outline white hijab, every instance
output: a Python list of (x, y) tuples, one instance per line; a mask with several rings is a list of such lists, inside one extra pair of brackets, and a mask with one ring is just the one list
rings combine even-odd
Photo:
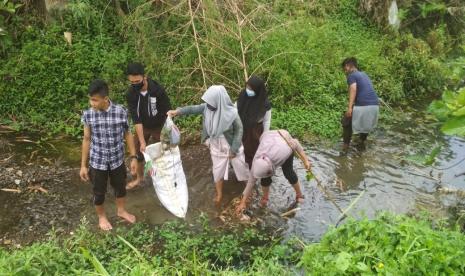
[(222, 135), (231, 125), (238, 115), (236, 107), (233, 104), (224, 86), (220, 85), (214, 85), (209, 87), (202, 97), (201, 99), (210, 105), (216, 108), (216, 110), (212, 111), (206, 107), (204, 111), (204, 126), (209, 137), (216, 138)]

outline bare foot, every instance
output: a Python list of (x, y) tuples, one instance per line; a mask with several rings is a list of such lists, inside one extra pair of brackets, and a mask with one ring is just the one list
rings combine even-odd
[(137, 218), (133, 215), (124, 210), (122, 211), (118, 211), (117, 215), (122, 218), (128, 222), (132, 224), (135, 223), (136, 219)]
[(296, 202), (297, 204), (301, 204), (305, 202), (304, 201), (305, 197), (302, 195), (298, 196), (296, 196)]
[(127, 182), (126, 189), (126, 190), (130, 190), (140, 185), (140, 180), (138, 179), (136, 179), (132, 181), (128, 183)]
[(112, 229), (112, 226), (108, 220), (107, 217), (103, 216), (101, 217), (99, 217), (99, 225), (100, 229), (104, 231), (108, 231)]
[(214, 200), (215, 206), (219, 208), (221, 206), (222, 196), (223, 195), (216, 195)]

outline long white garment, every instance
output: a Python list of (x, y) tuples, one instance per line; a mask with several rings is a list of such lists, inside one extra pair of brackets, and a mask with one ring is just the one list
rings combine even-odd
[(267, 111), (264, 116), (263, 121), (262, 119), (264, 129), (263, 132), (269, 131), (270, 130), (271, 122), (271, 109)]
[(210, 138), (207, 140), (207, 144), (209, 147), (213, 165), (212, 170), (215, 183), (216, 182), (229, 179), (229, 163), (231, 163), (235, 174), (238, 181), (244, 181), (248, 180), (249, 176), (249, 169), (247, 164), (245, 161), (245, 157), (243, 147), (242, 145), (239, 149), (239, 151), (233, 159), (229, 158), (230, 151), (230, 147), (227, 141), (224, 136), (221, 136), (217, 138)]

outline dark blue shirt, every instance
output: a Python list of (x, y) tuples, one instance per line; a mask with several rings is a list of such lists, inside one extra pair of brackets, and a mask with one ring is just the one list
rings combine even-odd
[(374, 89), (371, 81), (365, 72), (355, 71), (347, 76), (347, 82), (349, 86), (356, 82), (356, 96), (354, 105), (359, 106), (378, 105), (379, 103), (378, 97)]

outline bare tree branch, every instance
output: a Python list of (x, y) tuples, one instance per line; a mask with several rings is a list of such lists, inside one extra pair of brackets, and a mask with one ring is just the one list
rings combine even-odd
[(239, 41), (240, 45), (242, 59), (241, 66), (244, 74), (244, 78), (246, 82), (248, 79), (247, 69), (246, 58), (246, 50), (244, 46), (242, 35), (242, 29), (244, 22), (244, 20), (240, 18), (239, 12), (239, 8), (236, 2), (235, 2), (234, 6), (233, 11), (236, 17), (238, 28)]
[[(255, 26), (255, 19), (263, 15), (268, 9), (268, 4), (258, 4), (251, 10), (246, 10), (245, 1), (233, 0), (185, 0), (179, 1), (161, 0), (165, 7), (157, 13), (149, 13), (143, 14), (146, 10), (143, 4), (127, 17), (128, 24), (141, 33), (147, 24), (143, 22), (152, 18), (164, 18), (172, 15), (177, 18), (177, 24), (166, 32), (161, 33), (155, 29), (151, 36), (143, 37), (137, 42), (148, 55), (157, 55), (158, 47), (151, 46), (154, 38), (162, 38), (169, 42), (168, 46), (164, 46), (167, 50), (160, 59), (167, 63), (173, 63), (176, 59), (187, 57), (189, 58), (187, 67), (173, 69), (182, 74), (173, 87), (179, 90), (187, 90), (196, 92), (193, 98), (206, 89), (208, 85), (217, 82), (223, 83), (231, 89), (240, 90), (250, 75), (251, 69), (248, 65), (249, 59), (255, 59), (261, 57), (251, 51), (254, 43), (264, 41), (268, 35), (277, 29), (290, 24), (286, 23), (278, 25), (270, 23), (270, 28), (265, 28), (260, 25)], [(263, 61), (253, 70), (252, 74), (259, 70), (269, 61), (279, 56), (289, 54), (297, 54), (298, 52), (276, 53)], [(279, 22), (279, 20), (269, 15), (265, 15), (273, 22)], [(271, 72), (274, 68), (268, 68)]]
[(237, 65), (241, 66), (241, 61), (231, 53), (216, 43), (211, 41), (207, 39), (199, 38), (199, 39), (208, 44), (212, 45), (215, 49), (219, 49), (220, 50), (229, 56), (230, 58), (223, 57), (221, 58), (225, 58), (229, 60)]
[(239, 89), (241, 89), (241, 85), (237, 84), (237, 82), (225, 76), (217, 71), (209, 70), (207, 68), (207, 71), (213, 74), (217, 75), (221, 77), (225, 80), (229, 82), (230, 85), (235, 87)]
[[(193, 0), (188, 0), (190, 17), (191, 17), (191, 20), (190, 20), (192, 28), (194, 35), (195, 44), (197, 49), (198, 57), (203, 80), (204, 88), (206, 88), (206, 80), (205, 73), (202, 62), (202, 57), (199, 46), (197, 33), (194, 20), (194, 14), (192, 10), (192, 5), (191, 1)], [(198, 0), (200, 1), (202, 0)]]
[(238, 39), (238, 35), (232, 30), (227, 27), (224, 23), (214, 19), (209, 18), (201, 17), (202, 20), (207, 21), (211, 23), (213, 23), (223, 29), (224, 33), (223, 31), (222, 34), (225, 34), (231, 37), (231, 38)]
[[(181, 1), (176, 5), (175, 5), (168, 9), (158, 14), (152, 15), (151, 16), (137, 19), (134, 20), (135, 22), (148, 20), (151, 19), (161, 17), (161, 16), (170, 12), (182, 6), (185, 2), (186, 1)], [(137, 7), (136, 10), (145, 5), (150, 5), (157, 0), (153, 0), (148, 2), (147, 2)], [(164, 4), (170, 5), (165, 1), (160, 1)], [(188, 17), (187, 15), (186, 17)]]
[(278, 28), (285, 27), (283, 26), (287, 26), (292, 22), (287, 22), (282, 24), (281, 24), (271, 28), (263, 32), (259, 35), (256, 37), (245, 46), (245, 48), (247, 51), (250, 47), (252, 45), (263, 38), (264, 37), (270, 33)]

